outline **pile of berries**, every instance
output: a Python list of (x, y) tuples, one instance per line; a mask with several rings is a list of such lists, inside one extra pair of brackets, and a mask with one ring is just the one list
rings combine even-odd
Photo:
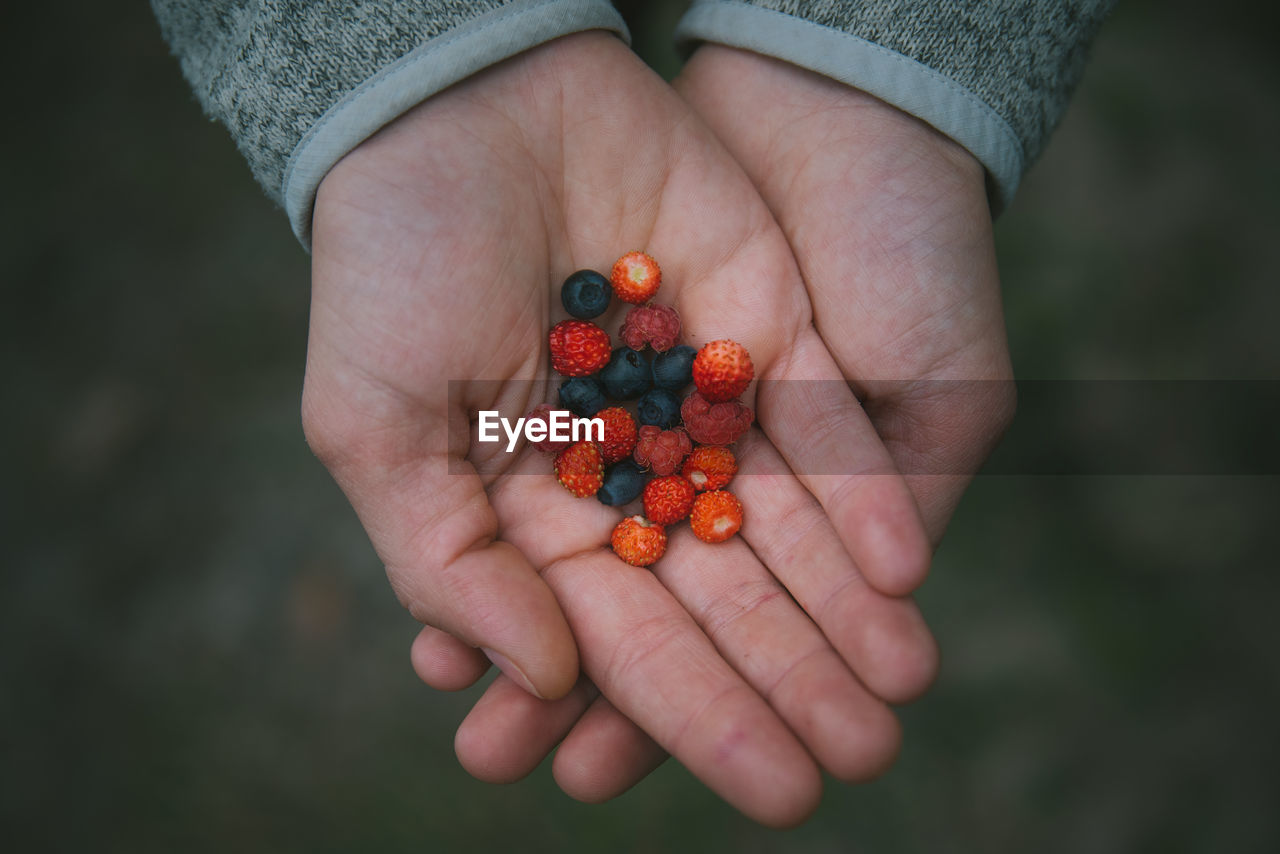
[[(612, 532), (612, 548), (625, 562), (646, 567), (660, 558), (666, 549), (666, 527), (688, 518), (696, 537), (715, 544), (730, 539), (742, 525), (742, 503), (725, 488), (738, 469), (730, 446), (752, 425), (753, 411), (739, 400), (755, 375), (747, 349), (730, 340), (715, 340), (698, 349), (680, 343), (681, 321), (674, 308), (651, 302), (661, 283), (661, 269), (649, 255), (632, 251), (615, 262), (609, 278), (589, 269), (575, 272), (562, 284), (561, 299), (572, 318), (556, 324), (548, 333), (552, 365), (565, 379), (559, 387), (559, 406), (579, 416), (604, 420), (604, 441), (585, 440), (574, 443), (539, 442), (539, 450), (556, 454), (554, 468), (560, 483), (577, 498), (595, 496), (608, 506), (622, 506), (641, 498), (644, 514), (625, 517)], [(614, 348), (608, 333), (592, 321), (606, 311), (613, 297), (631, 305), (620, 329), (621, 346)], [(553, 407), (543, 403), (528, 417), (544, 419)], [(691, 383), (696, 389), (681, 397)]]

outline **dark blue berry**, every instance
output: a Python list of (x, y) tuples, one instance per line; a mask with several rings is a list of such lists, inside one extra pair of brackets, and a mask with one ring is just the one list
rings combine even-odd
[(561, 298), (565, 308), (573, 317), (581, 319), (593, 319), (604, 313), (610, 304), (612, 289), (610, 282), (601, 274), (591, 270), (580, 270), (570, 275), (562, 285)]
[(583, 417), (591, 417), (608, 404), (603, 386), (594, 376), (570, 378), (559, 386), (559, 399), (561, 407)]
[(653, 389), (645, 394), (639, 401), (637, 407), (637, 420), (640, 425), (655, 425), (665, 430), (679, 422), (681, 415), (681, 405), (680, 400), (676, 394), (666, 389)]
[(597, 373), (610, 399), (625, 400), (637, 398), (650, 388), (652, 379), (650, 366), (642, 353), (629, 348), (621, 347), (614, 350), (608, 364)]
[(601, 488), (597, 491), (597, 498), (604, 504), (610, 506), (621, 506), (634, 500), (641, 494), (648, 479), (649, 473), (636, 464), (633, 460), (627, 459), (617, 463), (606, 470)]
[(695, 348), (683, 344), (655, 356), (652, 363), (653, 384), (657, 388), (677, 391), (692, 382), (692, 366), (697, 353)]

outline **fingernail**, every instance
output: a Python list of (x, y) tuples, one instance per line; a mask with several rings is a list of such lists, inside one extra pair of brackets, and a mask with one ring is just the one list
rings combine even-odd
[(519, 668), (506, 657), (490, 649), (481, 646), (481, 650), (487, 658), (507, 676), (535, 697), (543, 699), (531, 682)]

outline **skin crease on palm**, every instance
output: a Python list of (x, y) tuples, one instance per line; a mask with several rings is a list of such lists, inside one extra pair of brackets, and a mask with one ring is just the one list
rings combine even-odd
[[(873, 288), (842, 311), (834, 289), (816, 285), (800, 241), (831, 239), (789, 224), (767, 180), (761, 186), (772, 212), (740, 166), (682, 100), (612, 36), (590, 33), (559, 39), (475, 76), (410, 111), (349, 154), (321, 184), (313, 226), (313, 302), (303, 414), (308, 440), (347, 494), (385, 565), (397, 596), (425, 627), (413, 647), (414, 668), (431, 686), (453, 690), (475, 683), (492, 660), (504, 670), (464, 722), (455, 743), (463, 765), (483, 780), (515, 780), (556, 747), (555, 777), (573, 797), (598, 801), (623, 791), (671, 753), (725, 799), (754, 819), (779, 827), (803, 820), (821, 797), (820, 768), (843, 780), (866, 779), (886, 769), (898, 749), (898, 724), (888, 706), (924, 691), (936, 670), (936, 647), (907, 592), (922, 581), (930, 551), (924, 525), (936, 538), (964, 478), (898, 478), (892, 462), (938, 452), (952, 422), (912, 398), (822, 400), (822, 411), (805, 411), (806, 401), (756, 400), (761, 428), (742, 441), (738, 491), (749, 511), (740, 538), (712, 547), (675, 528), (667, 555), (652, 572), (625, 566), (606, 547), (618, 511), (571, 497), (549, 476), (549, 462), (529, 449), (505, 463), (507, 477), (464, 475), (449, 467), (450, 406), (521, 414), (532, 407), (533, 381), (551, 378), (545, 341), (561, 279), (577, 268), (606, 266), (625, 250), (645, 247), (665, 268), (661, 299), (681, 311), (688, 341), (730, 337), (748, 346), (762, 380), (842, 380), (842, 375), (910, 377), (909, 369), (858, 375), (849, 365), (885, 368), (837, 338), (875, 309)], [(983, 345), (966, 331), (949, 359), (940, 343), (918, 376), (962, 376)], [(693, 64), (682, 91), (723, 136), (733, 123), (700, 105)], [(747, 141), (732, 150), (757, 184), (770, 168)], [(944, 333), (966, 328), (964, 294), (957, 294)], [(901, 344), (929, 327), (922, 316), (902, 326)], [(991, 261), (989, 301), (1000, 314)]]

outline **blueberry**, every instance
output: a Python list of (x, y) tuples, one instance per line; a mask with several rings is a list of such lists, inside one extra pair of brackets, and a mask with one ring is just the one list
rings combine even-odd
[(603, 386), (594, 376), (570, 378), (559, 386), (559, 399), (561, 407), (583, 417), (591, 417), (608, 404)]
[(652, 378), (649, 364), (641, 352), (625, 347), (619, 347), (613, 351), (610, 362), (596, 374), (602, 382), (609, 397), (615, 400), (633, 399), (640, 396), (650, 388)]
[(679, 422), (681, 415), (681, 405), (680, 400), (676, 394), (666, 389), (653, 389), (645, 394), (639, 401), (637, 409), (638, 421), (640, 425), (655, 425), (665, 430)]
[(692, 367), (697, 351), (693, 347), (681, 345), (655, 356), (652, 363), (653, 385), (658, 388), (676, 391), (692, 382)]
[(648, 478), (648, 473), (632, 460), (626, 459), (608, 468), (604, 475), (603, 484), (597, 493), (597, 498), (604, 504), (610, 506), (621, 506), (634, 500), (641, 494)]
[(561, 298), (565, 308), (573, 317), (581, 319), (593, 319), (604, 313), (610, 304), (612, 289), (610, 282), (603, 275), (591, 270), (580, 270), (570, 275), (562, 285)]

